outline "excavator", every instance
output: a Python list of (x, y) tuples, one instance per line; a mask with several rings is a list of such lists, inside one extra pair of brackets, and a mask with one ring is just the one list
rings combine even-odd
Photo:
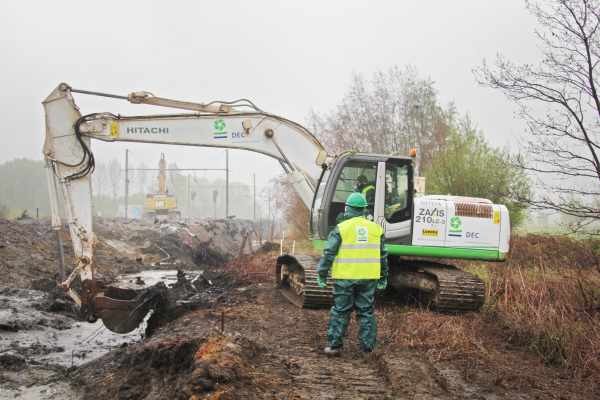
[[(452, 313), (478, 310), (484, 302), (485, 293), (484, 284), (479, 278), (447, 263), (447, 259), (504, 261), (509, 251), (510, 239), (510, 222), (507, 208), (486, 199), (445, 195), (415, 195), (418, 178), (414, 174), (414, 155), (402, 156), (347, 151), (331, 155), (313, 134), (301, 125), (286, 118), (263, 111), (248, 99), (200, 103), (162, 98), (145, 91), (119, 95), (73, 88), (61, 82), (44, 101), (46, 133), (43, 151), (47, 166), (53, 226), (68, 225), (76, 260), (74, 269), (61, 285), (77, 305), (82, 318), (91, 322), (100, 318), (108, 329), (122, 334), (135, 329), (150, 311), (161, 307), (167, 289), (164, 285), (141, 290), (127, 290), (101, 284), (96, 278), (94, 247), (96, 240), (93, 229), (91, 175), (94, 169), (94, 157), (91, 147), (91, 139), (109, 142), (133, 142), (241, 149), (263, 154), (278, 161), (290, 185), (310, 211), (310, 237), (316, 251), (321, 250), (339, 214), (343, 212), (345, 199), (362, 183), (367, 183), (374, 196), (368, 207), (369, 217), (384, 228), (390, 268), (389, 285), (397, 291), (414, 291), (436, 310)], [(317, 255), (283, 254), (278, 257), (273, 269), (278, 288), (295, 305), (308, 308), (325, 307), (332, 303), (331, 279), (325, 289), (318, 287), (316, 280)], [(74, 94), (99, 96), (172, 109), (170, 113), (150, 115), (127, 116), (106, 112), (81, 114), (74, 100)]]
[(158, 187), (158, 191), (155, 193), (148, 193), (144, 202), (144, 210), (143, 217), (153, 221), (157, 219), (177, 220), (181, 217), (181, 213), (177, 209), (177, 202), (176, 197), (168, 193), (166, 182), (167, 178), (166, 173), (166, 162), (164, 153), (161, 153), (161, 158), (159, 162)]

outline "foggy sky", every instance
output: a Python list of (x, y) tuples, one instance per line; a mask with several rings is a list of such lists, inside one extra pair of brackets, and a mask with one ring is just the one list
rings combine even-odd
[[(453, 101), (460, 113), (468, 112), (492, 144), (516, 149), (522, 125), (513, 115), (513, 108), (502, 95), (477, 85), (471, 71), (485, 59), (493, 60), (499, 52), (518, 62), (534, 62), (537, 54), (533, 32), (535, 24), (521, 0), (386, 1), (113, 1), (89, 2), (12, 0), (3, 2), (0, 11), (1, 97), (2, 133), (0, 137), (0, 163), (18, 157), (40, 159), (43, 139), (43, 110), (40, 102), (63, 80), (76, 88), (126, 94), (135, 90), (147, 90), (158, 96), (202, 102), (248, 97), (263, 109), (303, 123), (310, 109), (322, 112), (332, 109), (342, 98), (355, 72), (369, 77), (374, 71), (396, 65), (414, 64), (421, 75), (435, 80), (443, 104)], [(142, 161), (153, 166), (163, 152), (180, 167), (209, 168), (224, 165), (223, 150), (138, 144), (103, 143), (95, 141), (92, 146), (98, 160), (106, 162), (113, 157), (123, 158), (124, 149), (129, 147), (134, 165)], [(277, 163), (261, 155), (239, 151), (231, 151), (232, 179), (247, 182), (255, 171), (258, 184), (263, 185), (280, 170)], [(149, 112), (148, 106), (131, 105), (124, 102), (74, 95), (83, 113), (107, 111), (125, 114), (137, 114)]]

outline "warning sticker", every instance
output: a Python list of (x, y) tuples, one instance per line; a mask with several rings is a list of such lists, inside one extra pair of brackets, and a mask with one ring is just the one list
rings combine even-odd
[(424, 236), (433, 237), (437, 237), (438, 235), (438, 230), (436, 229), (423, 229), (422, 231), (422, 235)]
[(501, 215), (499, 210), (495, 210), (493, 214), (493, 223), (496, 224), (500, 224)]
[(111, 124), (111, 134), (110, 134), (112, 138), (118, 138), (119, 136), (119, 127), (117, 122), (116, 121), (112, 121)]

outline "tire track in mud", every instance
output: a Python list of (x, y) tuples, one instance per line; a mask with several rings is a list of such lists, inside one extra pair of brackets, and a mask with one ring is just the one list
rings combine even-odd
[(293, 400), (316, 399), (379, 399), (444, 400), (457, 399), (488, 400), (504, 398), (518, 399), (527, 398), (515, 393), (494, 393), (473, 383), (469, 383), (461, 376), (461, 372), (447, 365), (436, 365), (417, 352), (391, 347), (387, 344), (383, 332), (379, 332), (380, 346), (373, 354), (364, 355), (359, 349), (356, 337), (357, 325), (354, 315), (349, 328), (341, 357), (328, 357), (321, 351), (326, 344), (326, 329), (329, 313), (325, 310), (314, 310), (300, 309), (290, 304), (281, 293), (274, 289), (261, 291), (253, 301), (235, 312), (235, 321), (231, 321), (231, 327), (262, 347), (262, 355), (253, 361), (255, 377), (266, 377), (266, 390), (258, 397), (249, 396), (240, 398), (289, 399)]
[(321, 352), (326, 343), (326, 325), (328, 314), (325, 310), (305, 310), (294, 307), (278, 292), (274, 290), (258, 297), (256, 305), (263, 311), (259, 329), (248, 330), (267, 333), (255, 339), (266, 347), (266, 352), (256, 366), (258, 374), (266, 373), (271, 375), (274, 370), (285, 369), (286, 393), (280, 393), (273, 398), (302, 400), (307, 399), (384, 399), (389, 392), (386, 378), (382, 376), (376, 365), (369, 361), (369, 357), (357, 351), (356, 346), (350, 338), (343, 354), (339, 357), (329, 357)]

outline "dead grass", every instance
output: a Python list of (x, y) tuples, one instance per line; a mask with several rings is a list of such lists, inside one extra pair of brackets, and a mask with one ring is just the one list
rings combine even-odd
[(532, 234), (528, 235), (513, 235), (511, 242), (511, 251), (507, 262), (503, 264), (508, 268), (519, 267), (525, 269), (558, 270), (569, 269), (595, 269), (600, 272), (600, 241), (596, 240), (578, 240), (565, 236), (555, 235), (557, 236), (547, 235)]
[(504, 269), (502, 265), (489, 266), (487, 284), (488, 294), (485, 312), (489, 318), (495, 320), (505, 330), (506, 338), (510, 343), (525, 347), (540, 357), (547, 364), (566, 368), (576, 377), (586, 378), (592, 376), (600, 377), (600, 290), (600, 273), (590, 269), (573, 269), (565, 268), (558, 270), (535, 267), (523, 268), (519, 266)]
[(512, 244), (512, 250), (508, 263), (484, 265), (468, 264), (463, 268), (478, 275), (486, 282), (487, 298), (484, 314), (488, 319), (497, 323), (509, 343), (523, 347), (540, 357), (546, 364), (561, 367), (577, 378), (600, 377), (600, 263), (596, 251), (597, 243), (590, 241), (579, 241), (567, 237), (532, 235), (514, 237)]
[(552, 379), (560, 379), (564, 393), (578, 393), (578, 397), (594, 397), (600, 393), (600, 271), (595, 242), (574, 240), (567, 238), (531, 235), (513, 238), (511, 257), (506, 263), (490, 264), (463, 262), (461, 267), (485, 280), (487, 293), (486, 304), (481, 312), (458, 316), (442, 315), (410, 307), (399, 313), (396, 306), (380, 306), (378, 318), (384, 340), (396, 345), (418, 351), (434, 363), (448, 361), (464, 366), (466, 375), (478, 369), (493, 369), (500, 384), (524, 388), (544, 384), (551, 385)]
[(493, 264), (461, 263), (462, 268), (480, 277), (486, 283), (487, 297), (483, 312), (484, 317), (499, 327), (505, 340), (509, 343), (527, 349), (541, 358), (546, 364), (561, 367), (575, 378), (582, 379), (600, 376), (600, 258), (598, 254), (599, 242), (590, 240), (577, 240), (563, 236), (526, 235), (513, 237), (509, 259), (505, 263)]
[(274, 281), (274, 276), (276, 253), (268, 251), (270, 252), (258, 252), (254, 254), (241, 256), (231, 261), (224, 266), (224, 270), (233, 273), (238, 281), (243, 284), (261, 283)]

